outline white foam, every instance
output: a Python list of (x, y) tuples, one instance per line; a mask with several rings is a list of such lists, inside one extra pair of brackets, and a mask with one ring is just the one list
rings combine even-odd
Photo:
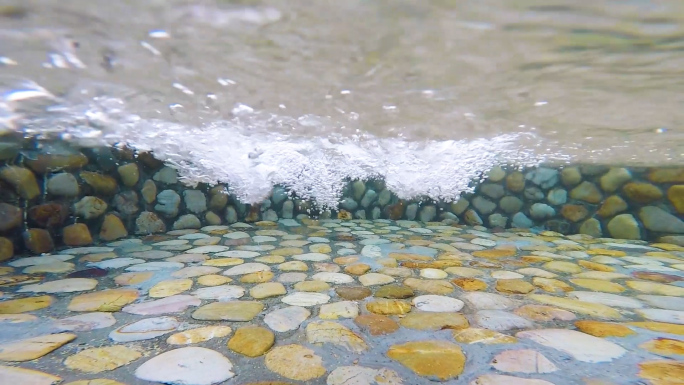
[[(254, 111), (243, 111), (231, 120), (218, 120), (199, 127), (157, 119), (146, 119), (126, 113), (122, 100), (100, 98), (96, 109), (92, 104), (79, 119), (86, 119), (89, 124), (50, 124), (44, 131), (54, 132), (54, 127), (61, 127), (61, 137), (80, 145), (125, 144), (142, 151), (152, 151), (155, 156), (178, 170), (180, 180), (187, 185), (226, 183), (232, 193), (245, 203), (257, 203), (268, 196), (274, 185), (285, 185), (302, 198), (312, 198), (321, 206), (336, 206), (348, 180), (378, 178), (384, 178), (388, 189), (403, 199), (419, 197), (447, 200), (457, 199), (461, 192), (472, 192), (471, 181), (495, 165), (503, 163), (529, 165), (539, 163), (541, 159), (516, 144), (523, 134), (508, 134), (473, 140), (427, 140), (419, 142), (396, 138), (378, 138), (369, 134), (347, 135), (336, 134), (336, 123), (327, 118), (308, 115), (299, 119)], [(41, 132), (40, 126), (34, 123), (31, 127), (34, 133)], [(84, 111), (83, 107), (74, 110)]]

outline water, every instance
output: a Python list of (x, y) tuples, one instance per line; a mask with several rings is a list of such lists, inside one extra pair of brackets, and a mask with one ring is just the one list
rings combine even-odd
[(684, 3), (677, 1), (574, 1), (493, 0), (465, 3), (445, 1), (178, 1), (117, 2), (99, 1), (5, 1), (0, 9), (0, 84), (5, 100), (0, 106), (0, 121), (6, 132), (17, 131), (47, 139), (62, 139), (81, 146), (124, 144), (149, 151), (177, 168), (187, 184), (225, 182), (244, 202), (258, 202), (269, 193), (273, 184), (287, 185), (300, 195), (314, 197), (320, 204), (335, 204), (346, 179), (382, 177), (399, 197), (456, 198), (478, 174), (501, 162), (528, 165), (544, 162), (582, 162), (644, 166), (683, 164), (684, 138), (680, 124), (684, 119)]

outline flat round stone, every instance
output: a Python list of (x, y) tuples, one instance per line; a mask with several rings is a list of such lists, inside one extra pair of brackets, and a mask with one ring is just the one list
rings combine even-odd
[(653, 384), (663, 384), (661, 385), (675, 384), (682, 381), (681, 380), (684, 376), (684, 363), (680, 360), (656, 360), (652, 361), (645, 361), (638, 364), (640, 369), (638, 376), (647, 380), (651, 380)]
[(261, 263), (270, 264), (281, 264), (285, 262), (285, 257), (281, 256), (269, 255), (261, 257), (259, 257), (255, 258), (254, 260)]
[(420, 276), (424, 278), (431, 279), (443, 279), (445, 278), (449, 275), (446, 271), (438, 269), (432, 268), (425, 268), (420, 270)]
[(265, 364), (268, 369), (288, 379), (299, 381), (308, 381), (323, 376), (326, 372), (324, 367), (322, 358), (316, 355), (314, 351), (303, 346), (291, 344), (291, 345), (277, 346), (266, 354)]
[(184, 347), (163, 353), (154, 357), (137, 368), (134, 375), (141, 380), (171, 384), (211, 385), (223, 382), (235, 376), (232, 371), (233, 365), (230, 360), (218, 352), (200, 347)]
[(252, 241), (256, 243), (261, 243), (274, 242), (279, 241), (277, 240), (279, 239), (272, 236), (259, 235), (252, 237)]
[(88, 266), (96, 267), (103, 269), (116, 269), (129, 266), (136, 264), (142, 264), (146, 261), (142, 259), (130, 258), (115, 258), (97, 262), (89, 263)]
[(114, 346), (86, 349), (66, 358), (64, 364), (70, 369), (88, 373), (99, 373), (105, 371), (109, 371), (128, 364), (142, 357), (142, 354), (136, 350), (120, 345), (114, 345)]
[(381, 368), (377, 369), (359, 366), (344, 366), (335, 368), (326, 379), (328, 385), (360, 385), (364, 384), (373, 385), (402, 385), (403, 383), (400, 375), (394, 371), (386, 368)]
[(525, 277), (521, 274), (515, 272), (507, 271), (492, 271), (491, 274), (492, 278), (501, 280), (518, 279), (524, 278)]
[(455, 313), (425, 313), (413, 312), (406, 315), (399, 321), (401, 326), (411, 329), (424, 330), (429, 330), (458, 329), (463, 329), (469, 326), (468, 320), (461, 314)]
[(182, 229), (180, 230), (174, 230), (166, 233), (170, 235), (178, 236), (178, 239), (185, 240), (192, 240), (209, 238), (210, 236), (208, 234), (198, 233), (196, 229)]
[(646, 295), (639, 295), (636, 297), (654, 307), (671, 310), (675, 310), (684, 311), (684, 298), (678, 297), (668, 296)]
[(81, 270), (75, 271), (65, 276), (65, 278), (94, 278), (105, 277), (110, 273), (106, 270), (95, 267), (91, 267)]
[(359, 281), (365, 286), (383, 285), (395, 282), (395, 278), (391, 276), (385, 274), (377, 273), (368, 273), (359, 277)]
[(350, 287), (337, 287), (335, 290), (336, 294), (342, 298), (348, 300), (352, 300), (356, 301), (361, 300), (368, 297), (372, 294), (371, 290), (365, 287)]
[(202, 254), (183, 254), (164, 259), (166, 261), (170, 262), (189, 263), (196, 263), (203, 262), (209, 259), (209, 256)]
[(667, 323), (680, 324), (684, 325), (684, 311), (669, 310), (663, 309), (639, 309), (634, 311), (648, 320)]
[(481, 291), (485, 290), (488, 286), (484, 281), (474, 278), (458, 278), (451, 280), (451, 283), (459, 287), (465, 291)]
[(255, 258), (261, 255), (261, 253), (255, 251), (239, 250), (232, 250), (230, 251), (226, 251), (216, 254), (214, 254), (218, 257), (224, 257), (233, 258), (248, 259)]
[(498, 279), (496, 286), (496, 291), (509, 294), (526, 294), (535, 290), (535, 287), (531, 284), (523, 280), (519, 279)]
[(118, 251), (122, 253), (131, 253), (148, 251), (153, 249), (153, 247), (149, 245), (133, 244), (129, 244), (127, 245), (123, 245), (118, 248)]
[[(288, 273), (283, 273), (278, 276), (278, 281), (282, 283), (296, 283), (305, 281), (307, 277), (306, 273), (290, 272), (286, 272)], [(324, 283), (326, 282), (318, 281), (309, 281), (311, 282)]]
[[(252, 252), (269, 251), (275, 249), (275, 246), (271, 245), (246, 245), (242, 246), (238, 246), (238, 250), (241, 251), (248, 251)], [(275, 255), (271, 257), (281, 257), (279, 256), (275, 256)], [(259, 258), (261, 257), (256, 257)]]
[(524, 373), (551, 373), (558, 370), (557, 366), (550, 361), (543, 355), (537, 351), (526, 349), (521, 349), (517, 350), (506, 350), (496, 355), (491, 364), (496, 369), (503, 372)]
[(35, 265), (27, 267), (23, 270), (23, 273), (28, 274), (53, 273), (63, 273), (68, 272), (74, 270), (75, 266), (73, 263), (67, 262), (52, 262), (54, 263)]
[(543, 329), (539, 330), (530, 330), (517, 333), (515, 337), (522, 338), (528, 338), (542, 345), (567, 353), (577, 360), (590, 363), (609, 362), (624, 355), (627, 351), (619, 345), (601, 338), (596, 337), (576, 331), (561, 329)]
[(112, 314), (104, 312), (95, 312), (91, 313), (87, 313), (52, 321), (52, 327), (60, 331), (88, 331), (98, 329), (107, 328), (115, 324), (116, 320)]
[(63, 253), (68, 254), (80, 255), (85, 254), (91, 254), (111, 252), (114, 251), (114, 247), (98, 247), (95, 246), (91, 247), (81, 247), (62, 250)]
[(34, 370), (26, 369), (17, 367), (5, 366), (0, 365), (0, 383), (6, 384), (39, 385), (52, 385), (61, 382), (61, 378), (50, 374)]
[(134, 272), (151, 271), (170, 270), (178, 270), (184, 267), (183, 263), (173, 262), (147, 262), (134, 265), (127, 268), (124, 270)]
[(456, 330), (452, 333), (454, 338), (457, 342), (468, 344), (480, 343), (488, 345), (493, 344), (510, 344), (517, 343), (517, 338), (491, 330), (479, 328), (466, 328), (468, 329)]
[(207, 266), (211, 266), (222, 267), (239, 265), (244, 263), (244, 259), (234, 258), (220, 258), (216, 259), (211, 259), (204, 262), (203, 261), (203, 265)]
[(287, 291), (283, 284), (278, 282), (268, 282), (259, 284), (250, 289), (250, 296), (256, 299), (260, 299), (277, 296), (284, 295), (288, 292)]
[(408, 278), (403, 281), (404, 285), (408, 286), (417, 291), (425, 292), (430, 294), (443, 295), (448, 294), (454, 291), (454, 287), (450, 282), (443, 280), (424, 280), (412, 278)]
[(620, 293), (626, 290), (625, 287), (617, 283), (601, 280), (587, 279), (579, 278), (575, 279), (571, 279), (568, 281), (577, 286), (594, 291), (599, 292), (616, 293)]
[(288, 256), (292, 256), (300, 254), (302, 254), (304, 250), (302, 248), (298, 247), (283, 247), (271, 251), (270, 254), (273, 255)]
[(220, 253), (229, 250), (229, 246), (215, 245), (206, 245), (187, 250), (187, 253), (195, 254), (199, 254)]
[(296, 291), (301, 292), (328, 292), (331, 288), (329, 284), (325, 282), (321, 281), (307, 281), (303, 280), (296, 283), (293, 287)]
[(157, 300), (138, 303), (126, 306), (121, 310), (126, 313), (141, 315), (154, 315), (183, 312), (188, 308), (192, 306), (198, 306), (202, 303), (200, 299), (191, 295), (174, 295)]
[(638, 291), (648, 294), (654, 294), (668, 296), (675, 296), (684, 297), (684, 287), (681, 287), (653, 282), (635, 281), (627, 281), (626, 284), (631, 288)]
[(273, 333), (267, 329), (259, 326), (246, 326), (238, 329), (233, 336), (228, 342), (228, 348), (237, 353), (250, 357), (257, 357), (262, 355), (272, 347), (275, 341), (275, 337)]
[(204, 286), (218, 286), (232, 281), (232, 279), (221, 275), (213, 275), (208, 275), (202, 276), (197, 279), (197, 284)]
[[(354, 263), (356, 264), (349, 265), (344, 268), (344, 271), (349, 274), (356, 275), (362, 275), (366, 273), (371, 270), (371, 266), (361, 263)], [(336, 261), (337, 264), (337, 258), (335, 261)]]
[(168, 337), (166, 341), (168, 345), (185, 345), (203, 342), (211, 339), (224, 337), (230, 334), (232, 330), (229, 326), (217, 325), (212, 325), (188, 330), (174, 334)]
[(224, 238), (233, 239), (239, 239), (250, 238), (250, 236), (248, 233), (240, 231), (235, 232), (229, 233), (223, 235)]
[(584, 291), (572, 291), (568, 293), (568, 297), (580, 300), (581, 301), (616, 307), (637, 309), (638, 308), (643, 308), (644, 306), (639, 300), (630, 297), (607, 293)]
[(359, 313), (359, 309), (357, 303), (353, 301), (341, 301), (333, 303), (321, 305), (319, 313), (319, 318), (324, 319), (330, 319), (334, 320), (340, 318), (355, 318)]
[(84, 380), (75, 381), (64, 384), (65, 385), (127, 385), (120, 382), (114, 380), (99, 378), (98, 379)]
[(337, 273), (341, 271), (341, 269), (339, 265), (331, 263), (318, 262), (314, 262), (313, 265), (314, 269), (316, 272)]
[(34, 315), (26, 314), (0, 314), (0, 325), (5, 324), (13, 324), (38, 321), (40, 319)]
[(597, 337), (624, 337), (636, 334), (632, 329), (625, 325), (616, 323), (612, 323), (590, 320), (582, 320), (574, 323), (575, 326), (582, 332)]
[(515, 307), (516, 303), (512, 300), (499, 294), (479, 292), (470, 292), (463, 295), (462, 297), (468, 305), (475, 309), (480, 309), (503, 310)]
[(192, 317), (197, 320), (213, 320), (236, 321), (250, 321), (264, 309), (265, 305), (261, 302), (249, 301), (230, 301), (228, 302), (215, 302), (202, 306), (193, 312)]
[(544, 269), (550, 270), (561, 273), (567, 273), (576, 274), (582, 272), (582, 268), (579, 266), (573, 263), (562, 261), (551, 261), (543, 265)]
[(404, 299), (412, 297), (415, 295), (414, 291), (409, 287), (404, 285), (398, 284), (389, 284), (381, 287), (376, 290), (374, 296), (379, 298), (398, 299)]
[(176, 239), (174, 240), (170, 240), (157, 242), (152, 244), (154, 246), (166, 246), (177, 245), (181, 245), (189, 243), (189, 241), (188, 240), (180, 239)]
[(312, 275), (312, 280), (316, 280), (336, 284), (341, 284), (350, 283), (354, 282), (354, 278), (346, 274), (341, 273), (323, 272)]
[(42, 309), (48, 307), (56, 300), (50, 296), (44, 295), (40, 296), (10, 300), (0, 302), (0, 314), (12, 314), (23, 313)]
[(20, 292), (49, 293), (61, 293), (83, 291), (91, 290), (95, 288), (97, 284), (97, 280), (84, 278), (70, 278), (61, 280), (46, 282), (38, 284), (25, 285), (17, 291)]
[(474, 314), (474, 320), (479, 326), (490, 330), (499, 331), (504, 331), (514, 329), (525, 329), (533, 327), (535, 325), (530, 321), (517, 315), (500, 310), (480, 310)]
[(532, 320), (546, 322), (555, 320), (566, 321), (570, 321), (576, 319), (576, 316), (572, 312), (548, 306), (540, 305), (525, 305), (514, 310), (514, 313), (519, 316)]
[(73, 311), (93, 312), (97, 311), (102, 312), (115, 312), (121, 310), (122, 307), (135, 301), (138, 297), (138, 291), (130, 289), (110, 289), (96, 292), (78, 295), (72, 299), (67, 308), (68, 310)]
[(154, 285), (148, 292), (148, 296), (152, 298), (162, 298), (176, 295), (188, 290), (192, 287), (193, 283), (192, 279), (175, 279), (173, 280), (168, 280), (162, 281)]
[(245, 264), (238, 265), (230, 268), (223, 272), (223, 275), (228, 276), (234, 276), (250, 274), (252, 273), (269, 271), (271, 270), (269, 266), (265, 264), (261, 263), (243, 263)]
[(270, 281), (274, 278), (275, 274), (270, 271), (261, 271), (259, 272), (251, 273), (241, 276), (238, 280), (242, 283), (262, 283)]
[(115, 277), (114, 280), (117, 285), (126, 286), (133, 286), (138, 285), (147, 281), (154, 276), (154, 272), (129, 272), (127, 273), (123, 273)]
[(483, 271), (477, 269), (466, 267), (449, 267), (444, 270), (449, 273), (460, 277), (471, 278), (482, 276), (485, 274)]
[(623, 318), (619, 312), (611, 307), (597, 303), (586, 302), (568, 298), (564, 298), (546, 295), (528, 294), (528, 298), (541, 303), (558, 307), (575, 312), (589, 315), (594, 317), (606, 319), (614, 319), (618, 320)]
[(164, 317), (149, 318), (130, 323), (112, 331), (109, 335), (110, 339), (116, 342), (127, 342), (145, 340), (155, 338), (173, 331), (177, 329), (180, 324), (176, 318), (163, 316)]
[(331, 259), (330, 255), (319, 253), (306, 253), (304, 254), (299, 254), (292, 256), (293, 259), (301, 261), (305, 261), (318, 262), (325, 261)]
[(62, 262), (70, 260), (74, 258), (74, 255), (64, 254), (66, 255), (51, 255), (32, 257), (28, 257), (22, 258), (9, 262), (8, 265), (14, 267), (24, 267), (43, 264), (48, 264), (56, 262)]
[(557, 277), (557, 274), (546, 271), (542, 269), (536, 268), (521, 268), (523, 269), (518, 269), (517, 272), (525, 275), (545, 278), (549, 278), (548, 279)]
[(303, 307), (295, 306), (290, 306), (282, 309), (279, 309), (267, 314), (264, 318), (264, 322), (273, 330), (277, 332), (285, 332), (298, 329), (302, 322), (303, 322), (311, 315), (310, 311)]
[(393, 333), (399, 329), (399, 324), (390, 318), (386, 316), (374, 314), (365, 314), (357, 316), (354, 320), (354, 323), (358, 325), (361, 329), (365, 330), (373, 336)]
[(352, 352), (359, 353), (368, 350), (368, 346), (363, 339), (341, 324), (329, 321), (315, 321), (308, 324), (306, 328), (306, 333), (307, 341), (312, 344), (320, 344), (331, 343), (343, 347)]
[(314, 244), (309, 246), (309, 251), (312, 253), (321, 253), (321, 254), (333, 252), (330, 246), (326, 244)]
[(192, 243), (193, 246), (210, 246), (217, 245), (221, 240), (221, 238), (216, 236), (212, 236), (208, 237), (195, 240)]
[(308, 270), (308, 266), (306, 263), (299, 261), (290, 261), (279, 264), (278, 267), (281, 271), (306, 271)]
[(392, 345), (387, 352), (388, 357), (397, 361), (411, 370), (418, 375), (441, 381), (445, 381), (456, 377), (462, 373), (465, 363), (465, 356), (458, 345), (445, 341), (433, 340), (410, 342), (398, 345)]
[(150, 251), (145, 251), (130, 253), (128, 257), (134, 258), (138, 258), (142, 259), (151, 260), (163, 259), (171, 257), (174, 255), (172, 252), (159, 250), (148, 250)]
[(59, 333), (34, 337), (6, 343), (0, 345), (0, 360), (12, 362), (20, 362), (33, 360), (41, 357), (53, 351), (76, 338), (76, 335), (71, 333)]
[(308, 292), (296, 292), (282, 298), (281, 301), (289, 305), (296, 306), (310, 307), (326, 303), (330, 300), (330, 296), (322, 293)]
[(176, 271), (171, 274), (172, 277), (181, 279), (185, 278), (189, 278), (218, 273), (222, 270), (216, 267), (210, 266), (193, 266), (189, 267), (186, 267)]
[(407, 302), (399, 300), (383, 299), (376, 299), (376, 300), (366, 303), (366, 309), (370, 312), (375, 314), (384, 315), (400, 315), (405, 314), (411, 311), (411, 304)]
[(412, 303), (418, 310), (429, 312), (457, 312), (463, 308), (465, 302), (454, 298), (437, 295), (424, 295), (413, 298)]
[[(310, 241), (304, 240), (294, 239), (290, 239), (292, 240), (287, 240), (280, 243), (279, 245), (282, 247), (289, 247), (298, 248), (302, 247), (311, 243)], [(301, 250), (293, 254), (299, 254), (303, 252), (303, 250), (299, 249)], [(293, 236), (297, 236), (296, 234)], [(291, 236), (293, 235), (289, 235), (287, 236)]]

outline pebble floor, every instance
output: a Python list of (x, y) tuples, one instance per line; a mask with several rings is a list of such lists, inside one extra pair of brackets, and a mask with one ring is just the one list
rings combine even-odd
[(483, 228), (403, 221), (305, 220), (208, 227), (117, 241), (102, 246), (65, 249), (51, 255), (17, 258), (0, 266), (0, 384), (29, 385), (210, 384), (326, 384), (333, 385), (446, 383), (487, 385), (610, 384), (684, 384), (684, 248), (669, 244), (652, 244), (518, 230), (494, 233)]

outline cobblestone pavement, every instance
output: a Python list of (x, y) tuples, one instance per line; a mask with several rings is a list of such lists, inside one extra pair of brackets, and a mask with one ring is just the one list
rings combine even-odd
[(100, 246), (64, 249), (55, 254), (17, 258), (0, 266), (0, 384), (34, 385), (65, 383), (72, 385), (169, 384), (253, 384), (406, 385), (434, 383), (491, 385), (606, 384), (684, 384), (684, 248), (669, 244), (652, 244), (520, 230), (493, 232), (481, 228), (405, 221), (305, 220), (300, 221), (239, 223), (123, 240)]

